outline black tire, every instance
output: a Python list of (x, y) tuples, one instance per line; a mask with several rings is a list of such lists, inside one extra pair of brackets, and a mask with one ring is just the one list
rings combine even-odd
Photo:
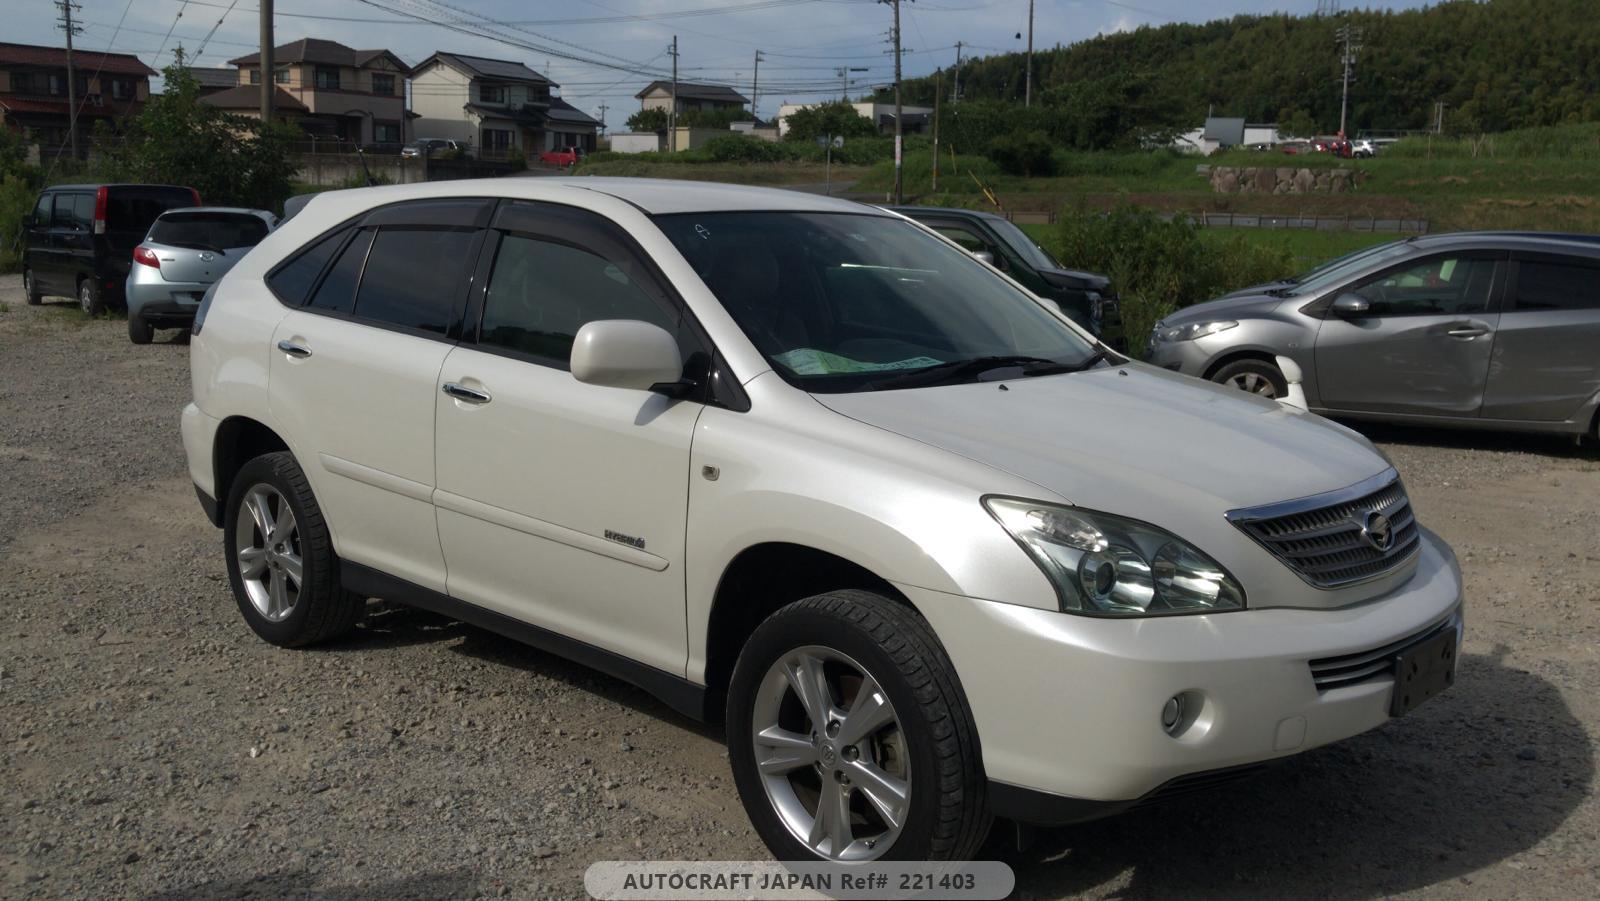
[[(248, 625), (261, 638), (280, 647), (299, 647), (332, 639), (352, 630), (363, 614), (366, 600), (343, 589), (339, 579), (339, 562), (319, 506), (301, 469), (289, 452), (275, 452), (256, 457), (243, 466), (233, 480), (224, 514), (224, 547), (229, 577), (237, 604)], [(245, 588), (239, 562), (241, 508), (247, 495), (260, 484), (272, 488), (289, 504), (298, 532), (295, 543), (302, 566), (302, 577), (294, 604), (287, 616), (274, 622), (257, 610)]]
[(1231, 386), (1247, 392), (1271, 399), (1287, 396), (1288, 385), (1283, 373), (1274, 363), (1259, 359), (1249, 358), (1234, 361), (1220, 368), (1212, 374), (1211, 380), (1217, 383)]
[(39, 291), (35, 283), (31, 269), (25, 268), (23, 273), (26, 304), (36, 306), (42, 304), (42, 295)]
[(950, 660), (929, 625), (914, 610), (879, 595), (856, 589), (814, 596), (785, 606), (762, 623), (742, 650), (731, 678), (726, 716), (730, 763), (740, 796), (755, 829), (778, 860), (818, 860), (823, 856), (798, 839), (773, 807), (758, 771), (752, 728), (758, 691), (771, 666), (798, 648), (817, 646), (844, 654), (861, 664), (880, 685), (898, 717), (911, 784), (909, 808), (898, 836), (878, 860), (963, 860), (972, 858), (986, 837), (991, 823), (976, 727)]
[(149, 344), (153, 341), (154, 329), (144, 318), (136, 313), (130, 313), (128, 317), (128, 333), (131, 342), (137, 345)]
[(105, 312), (105, 303), (102, 290), (95, 279), (79, 279), (77, 290), (77, 301), (82, 312), (91, 317), (97, 317)]

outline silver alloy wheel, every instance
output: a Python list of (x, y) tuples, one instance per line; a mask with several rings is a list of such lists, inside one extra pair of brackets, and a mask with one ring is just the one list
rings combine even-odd
[(92, 287), (88, 281), (84, 280), (79, 283), (78, 298), (83, 313), (92, 315), (93, 309), (93, 304)]
[(756, 694), (751, 728), (756, 764), (770, 804), (793, 836), (823, 859), (853, 862), (876, 859), (887, 852), (901, 832), (910, 810), (911, 774), (904, 732), (886, 693), (866, 669), (846, 655), (829, 648), (808, 645), (789, 652), (771, 665)]
[(252, 605), (261, 616), (271, 622), (279, 622), (293, 613), (302, 587), (303, 565), (296, 519), (286, 497), (270, 484), (258, 483), (247, 491), (240, 506), (235, 532), (239, 571), (244, 590)]
[(33, 286), (34, 278), (31, 269), (25, 269), (23, 274), (24, 278), (24, 291), (25, 297), (32, 297), (34, 293)]
[(1225, 383), (1241, 390), (1267, 398), (1275, 398), (1278, 394), (1271, 379), (1261, 374), (1253, 372), (1242, 372), (1228, 378)]

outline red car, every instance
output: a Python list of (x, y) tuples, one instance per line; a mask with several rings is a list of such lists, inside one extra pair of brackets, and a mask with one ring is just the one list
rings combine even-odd
[(568, 146), (545, 151), (541, 153), (539, 159), (541, 163), (566, 167), (572, 167), (582, 160), (584, 153), (580, 147)]

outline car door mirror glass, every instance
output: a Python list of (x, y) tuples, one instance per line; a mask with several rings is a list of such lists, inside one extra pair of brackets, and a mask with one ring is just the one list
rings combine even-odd
[(1332, 309), (1335, 314), (1342, 316), (1358, 316), (1367, 314), (1372, 306), (1366, 298), (1358, 294), (1348, 292), (1337, 296), (1332, 305)]
[(981, 250), (972, 252), (973, 256), (980, 261), (992, 265), (996, 265), (996, 258), (993, 253), (985, 250)]
[(638, 320), (598, 320), (582, 325), (573, 342), (569, 368), (575, 379), (583, 383), (644, 391), (679, 382), (683, 374), (683, 362), (677, 340), (660, 326)]

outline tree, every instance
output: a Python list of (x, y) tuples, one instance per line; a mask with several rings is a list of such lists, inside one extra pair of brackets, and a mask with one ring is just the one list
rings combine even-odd
[(786, 137), (791, 140), (810, 141), (822, 136), (842, 136), (846, 138), (877, 136), (877, 129), (875, 124), (858, 113), (852, 105), (842, 101), (832, 101), (796, 110), (788, 116)]
[(112, 178), (126, 181), (177, 184), (195, 188), (206, 202), (278, 210), (291, 192), (290, 180), (298, 168), (289, 148), (299, 130), (229, 113), (201, 102), (198, 84), (185, 67), (176, 62), (164, 69), (165, 92), (152, 97), (138, 116), (125, 122), (120, 132), (101, 131), (99, 144), (107, 149), (104, 167)]
[(668, 128), (668, 114), (665, 109), (657, 108), (644, 108), (635, 113), (626, 120), (626, 125), (631, 132), (638, 133), (663, 132)]

